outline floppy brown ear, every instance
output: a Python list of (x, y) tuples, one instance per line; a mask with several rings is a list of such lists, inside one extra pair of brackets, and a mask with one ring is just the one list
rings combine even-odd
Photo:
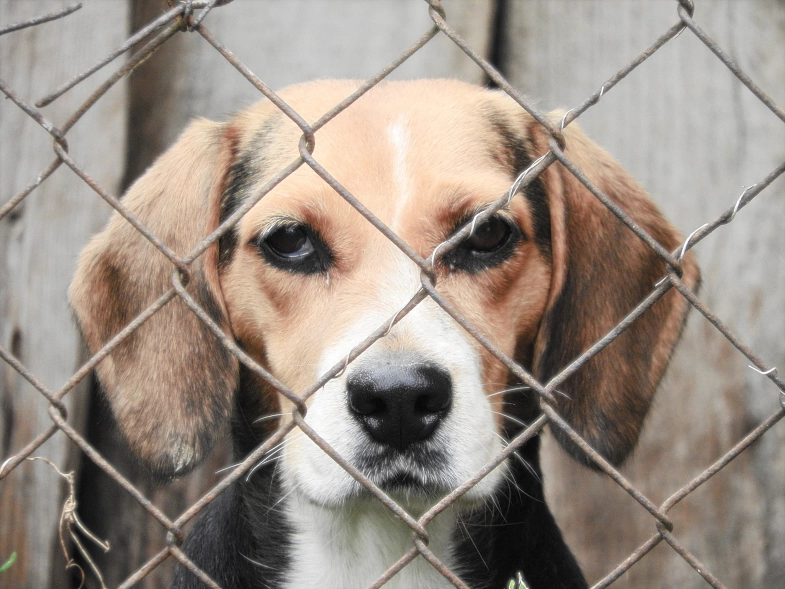
[[(158, 476), (167, 478), (184, 474), (205, 456), (228, 421), (239, 363), (177, 296), (124, 341), (97, 366), (97, 372), (120, 429), (135, 454)], [(184, 256), (217, 226), (221, 192), (231, 157), (231, 144), (223, 126), (205, 120), (192, 124), (174, 145), (130, 189), (121, 202), (179, 256)], [(69, 295), (84, 337), (91, 351), (95, 352), (170, 288), (173, 264), (116, 212), (105, 230), (93, 238), (81, 255)], [(188, 292), (228, 334), (230, 330), (217, 276), (217, 246), (213, 246), (192, 264)]]
[[(553, 265), (551, 290), (548, 303), (535, 344), (533, 367), (535, 377), (545, 383), (611, 330), (616, 324), (647, 296), (666, 272), (666, 265), (647, 245), (619, 220), (564, 167), (556, 162), (542, 177), (550, 203)], [(612, 463), (619, 464), (627, 457), (635, 445), (655, 391), (664, 373), (685, 321), (688, 305), (682, 296), (672, 288), (620, 336), (557, 388), (555, 409), (595, 449)], [(567, 145), (565, 154), (586, 176), (668, 251), (673, 251), (684, 239), (662, 215), (636, 181), (573, 124), (565, 130)], [(688, 254), (682, 262), (684, 283), (690, 288), (696, 287), (700, 278), (694, 258)], [(555, 437), (580, 462), (591, 464), (586, 455), (576, 447), (558, 427), (552, 427)], [(546, 138), (538, 126), (531, 125), (530, 134), (542, 154), (547, 150)]]

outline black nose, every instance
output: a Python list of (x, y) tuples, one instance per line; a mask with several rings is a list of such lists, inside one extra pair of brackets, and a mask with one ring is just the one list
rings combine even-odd
[(427, 439), (435, 430), (439, 422), (448, 412), (451, 404), (452, 392), (451, 378), (447, 372), (430, 364), (415, 364), (399, 366), (386, 366), (352, 374), (347, 381), (348, 404), (351, 411), (375, 441), (402, 450), (414, 442)]

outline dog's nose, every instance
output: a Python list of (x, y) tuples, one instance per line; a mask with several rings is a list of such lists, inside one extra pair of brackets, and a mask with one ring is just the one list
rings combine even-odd
[(363, 425), (372, 438), (381, 443), (403, 450), (413, 442), (425, 440), (433, 433), (440, 420), (447, 414), (451, 406), (452, 392), (451, 378), (447, 372), (431, 364), (415, 364), (399, 366), (386, 366), (354, 373), (347, 380), (348, 403), (351, 411)]

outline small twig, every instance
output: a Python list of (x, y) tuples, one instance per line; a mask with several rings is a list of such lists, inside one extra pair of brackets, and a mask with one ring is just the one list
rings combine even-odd
[(102, 574), (75, 532), (74, 527), (95, 544), (106, 552), (110, 549), (109, 543), (100, 540), (91, 532), (87, 528), (77, 515), (76, 510), (77, 505), (74, 472), (63, 473), (51, 460), (38, 456), (25, 459), (31, 461), (41, 461), (47, 464), (59, 475), (66, 480), (69, 486), (69, 494), (63, 505), (58, 527), (60, 544), (66, 560), (66, 570), (72, 568), (78, 569), (81, 575), (81, 581), (78, 589), (83, 589), (86, 577), (84, 570), (69, 554), (66, 544), (65, 537), (67, 533), (98, 579), (102, 589), (107, 589)]

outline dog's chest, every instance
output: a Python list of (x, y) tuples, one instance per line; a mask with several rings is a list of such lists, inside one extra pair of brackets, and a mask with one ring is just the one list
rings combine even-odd
[[(293, 526), (291, 572), (287, 577), (286, 589), (317, 586), (321, 589), (362, 589), (372, 584), (392, 565), (413, 548), (412, 531), (381, 504), (371, 504), (366, 501), (359, 505), (335, 509), (327, 509), (313, 505), (296, 497), (288, 501), (286, 512)], [(439, 589), (453, 586), (421, 556), (414, 560), (383, 586), (389, 589)], [(455, 521), (451, 514), (443, 514), (428, 526), (430, 537), (429, 547), (448, 567), (453, 565), (453, 531)]]

